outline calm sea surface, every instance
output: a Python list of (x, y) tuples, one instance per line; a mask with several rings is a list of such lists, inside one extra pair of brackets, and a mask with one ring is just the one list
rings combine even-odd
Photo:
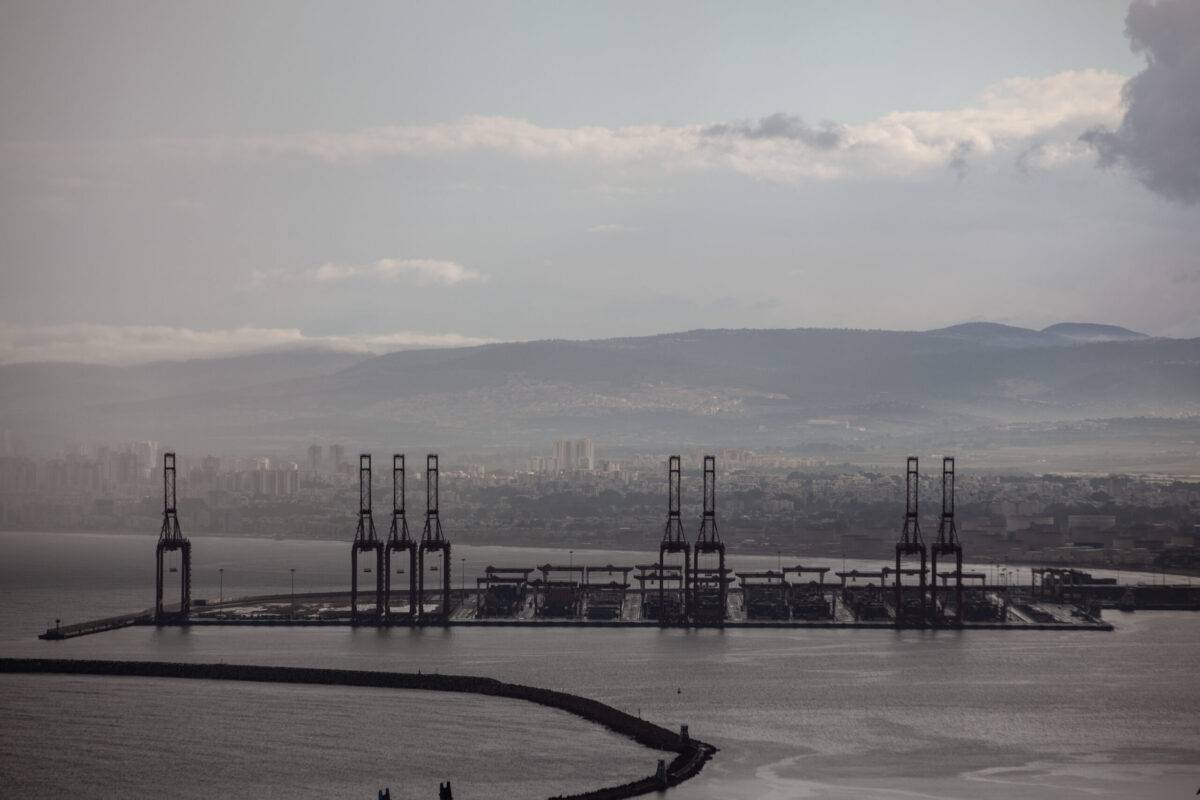
[[(722, 750), (700, 776), (667, 796), (681, 798), (1190, 798), (1200, 787), (1200, 614), (1185, 612), (1108, 613), (1116, 632), (720, 631), (477, 629), (129, 629), (57, 643), (39, 642), (35, 635), (59, 617), (66, 623), (148, 607), (153, 602), (154, 538), (143, 536), (0, 533), (0, 651), (3, 655), (143, 659), (434, 671), (484, 675), (585, 694), (673, 728), (681, 722)], [(652, 772), (657, 754), (562, 713), (512, 701), (404, 692), (166, 680), (0, 676), (0, 794), (4, 797), (121, 797), (370, 798), (384, 784), (403, 797), (431, 798), (439, 780), (453, 779), (456, 797), (544, 797)], [(225, 596), (287, 591), (294, 567), (297, 592), (346, 588), (348, 544), (194, 537), (194, 594), (216, 598), (223, 567)], [(466, 585), (486, 566), (562, 563), (572, 556), (560, 551), (455, 546), (455, 587), (465, 558)], [(645, 563), (649, 554), (575, 551), (574, 563)], [(775, 566), (776, 557), (735, 558), (738, 569)], [(1122, 580), (1158, 580), (1122, 573)]]

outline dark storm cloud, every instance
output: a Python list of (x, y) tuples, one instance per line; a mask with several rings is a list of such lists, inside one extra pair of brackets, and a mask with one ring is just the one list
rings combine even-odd
[(734, 136), (747, 139), (758, 140), (776, 139), (797, 141), (812, 147), (825, 150), (835, 149), (843, 142), (844, 130), (842, 126), (828, 121), (820, 123), (817, 127), (810, 126), (799, 117), (782, 113), (776, 113), (762, 118), (755, 125), (747, 121), (735, 123), (714, 125), (704, 128), (702, 132), (705, 136), (718, 137)]
[(1100, 166), (1124, 165), (1148, 188), (1172, 200), (1189, 204), (1200, 202), (1200, 3), (1195, 0), (1164, 0), (1155, 4), (1142, 0), (1137, 0), (1131, 5), (1125, 27), (1133, 51), (1146, 54), (1147, 67), (1127, 83), (1123, 91), (1126, 108), (1124, 119), (1116, 130), (1094, 129), (1080, 137), (1097, 150)]

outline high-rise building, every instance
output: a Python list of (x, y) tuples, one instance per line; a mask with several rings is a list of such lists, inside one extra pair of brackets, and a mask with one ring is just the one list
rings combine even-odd
[(159, 454), (159, 442), (151, 440), (133, 442), (132, 449), (138, 460), (138, 467), (143, 473), (143, 477), (148, 476), (150, 470), (157, 465)]
[(280, 470), (284, 473), (283, 489), (283, 493), (289, 495), (294, 495), (298, 493), (300, 487), (299, 472), (299, 468), (297, 464), (291, 462), (284, 470)]
[(323, 449), (320, 445), (314, 444), (309, 446), (307, 453), (308, 457), (308, 471), (310, 475), (318, 475), (321, 469), (321, 463), (323, 455)]
[(574, 462), (575, 468), (579, 470), (591, 471), (595, 468), (594, 449), (592, 438), (582, 438), (574, 441)]
[(345, 447), (340, 444), (334, 444), (329, 447), (331, 472), (338, 472), (342, 464), (345, 463)]
[(274, 496), (295, 495), (299, 489), (299, 466), (294, 463), (289, 463), (280, 468), (256, 469), (246, 474), (244, 485), (249, 490), (256, 494)]
[(554, 447), (554, 459), (555, 471), (569, 471), (574, 469), (574, 441), (567, 439), (555, 440)]
[(140, 469), (138, 456), (132, 452), (123, 452), (118, 455), (116, 460), (115, 479), (117, 484), (121, 486), (130, 486), (139, 483), (142, 479), (142, 473)]
[(595, 469), (594, 445), (591, 438), (586, 437), (578, 439), (559, 439), (554, 441), (553, 471), (561, 472), (576, 471), (591, 471)]

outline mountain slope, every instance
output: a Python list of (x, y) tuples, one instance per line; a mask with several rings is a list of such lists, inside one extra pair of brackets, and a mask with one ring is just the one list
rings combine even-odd
[(1021, 348), (1032, 346), (1054, 346), (1063, 344), (1063, 340), (1056, 335), (1047, 331), (1039, 331), (1020, 327), (988, 322), (966, 323), (930, 331), (928, 333), (965, 339), (988, 346)]
[(1130, 330), (1119, 326), (1091, 323), (1059, 323), (1043, 329), (1042, 333), (1055, 336), (1077, 342), (1122, 341), (1130, 341), (1149, 338), (1146, 334)]
[[(700, 330), (646, 337), (585, 341), (553, 340), (339, 358), (322, 355), (270, 363), (183, 362), (117, 370), (73, 365), (0, 366), (0, 425), (48, 441), (153, 438), (214, 452), (297, 451), (310, 441), (405, 442), (434, 446), (529, 446), (560, 435), (588, 434), (637, 447), (693, 441), (750, 446), (783, 446), (836, 436), (862, 441), (914, 431), (960, 429), (1009, 421), (1200, 412), (1200, 340), (1137, 339), (1081, 343), (1058, 334), (973, 325), (927, 332), (808, 329), (780, 330)], [(820, 421), (842, 420), (843, 433)]]

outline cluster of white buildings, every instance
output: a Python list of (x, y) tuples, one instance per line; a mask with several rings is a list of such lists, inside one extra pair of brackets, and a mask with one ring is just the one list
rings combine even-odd
[(578, 439), (559, 439), (554, 442), (554, 452), (552, 456), (535, 456), (530, 461), (530, 468), (532, 472), (543, 474), (547, 473), (554, 474), (577, 472), (592, 472), (596, 467), (593, 439), (585, 437)]

